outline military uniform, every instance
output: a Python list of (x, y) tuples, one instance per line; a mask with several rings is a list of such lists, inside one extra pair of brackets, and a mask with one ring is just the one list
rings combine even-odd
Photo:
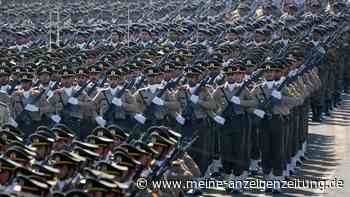
[[(242, 86), (245, 81), (236, 81), (236, 83), (226, 83), (224, 86), (217, 88), (213, 95), (214, 99), (218, 102), (220, 113), (227, 120), (220, 133), (220, 153), (224, 172), (228, 175), (230, 180), (242, 180), (247, 178), (249, 165), (251, 141), (251, 135), (250, 121), (247, 112), (247, 108), (256, 106), (257, 102), (254, 97), (251, 97), (247, 88)], [(235, 74), (244, 76), (244, 68), (236, 66), (226, 66), (224, 70), (225, 75)]]
[[(52, 117), (50, 118), (56, 119), (57, 123), (61, 121), (71, 128), (80, 136), (78, 137), (84, 137), (88, 131), (84, 131), (80, 130), (80, 126), (82, 122), (83, 117), (84, 108), (88, 107), (88, 108), (92, 106), (92, 102), (91, 100), (84, 91), (80, 91), (80, 95), (74, 95), (79, 91), (72, 86), (68, 87), (64, 87), (59, 89), (54, 92), (53, 96), (48, 99), (48, 102), (52, 105), (52, 110), (55, 114), (56, 118)], [(62, 70), (62, 77), (72, 77), (74, 72), (70, 70)]]
[[(14, 93), (12, 97), (12, 116), (14, 120), (18, 123), (20, 128), (26, 132), (26, 135), (30, 135), (41, 123), (43, 116), (51, 112), (51, 108), (45, 97), (40, 93), (42, 92), (38, 90), (30, 89), (26, 91), (22, 90), (19, 90)], [(28, 73), (21, 74), (21, 81), (27, 81), (27, 82), (32, 80), (32, 75)]]

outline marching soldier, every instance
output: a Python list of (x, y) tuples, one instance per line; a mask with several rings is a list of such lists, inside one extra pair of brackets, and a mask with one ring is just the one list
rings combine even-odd
[(20, 129), (24, 131), (27, 136), (34, 132), (37, 127), (41, 125), (43, 116), (51, 112), (51, 108), (44, 95), (44, 90), (39, 91), (32, 88), (32, 83), (33, 75), (29, 73), (21, 73), (21, 90), (14, 92), (12, 99), (12, 110), (13, 108), (12, 115), (13, 119), (18, 123)]
[(52, 120), (57, 123), (60, 123), (61, 121), (73, 130), (80, 138), (84, 138), (87, 134), (88, 131), (80, 129), (83, 117), (84, 108), (91, 107), (92, 103), (91, 99), (87, 95), (81, 86), (79, 89), (75, 89), (73, 85), (74, 79), (74, 71), (67, 69), (61, 71), (61, 75), (62, 79), (61, 80), (62, 88), (55, 91), (52, 97), (48, 98), (48, 101), (51, 105), (53, 109), (51, 110), (55, 113), (51, 117)]
[[(251, 143), (250, 142), (250, 134), (249, 121), (247, 113), (247, 109), (250, 107), (254, 107), (257, 105), (257, 101), (250, 94), (247, 88), (243, 85), (244, 81), (243, 82), (245, 71), (243, 67), (230, 65), (224, 68), (225, 78), (227, 82), (222, 86), (216, 89), (213, 95), (214, 99), (218, 102), (219, 108), (223, 117), (227, 120), (220, 133), (220, 153), (224, 172), (229, 181), (242, 181), (247, 178), (248, 174), (249, 163), (250, 155), (249, 157)], [(233, 188), (237, 191), (241, 191), (241, 188)]]
[(199, 139), (194, 143), (189, 152), (190, 155), (198, 165), (203, 176), (207, 169), (212, 159), (214, 148), (214, 143), (208, 128), (208, 122), (211, 117), (209, 114), (217, 109), (217, 105), (214, 100), (209, 91), (210, 87), (206, 85), (205, 81), (201, 80), (202, 75), (202, 71), (195, 67), (191, 67), (186, 70), (186, 77), (189, 83), (181, 87), (180, 87), (177, 93), (177, 97), (181, 104), (183, 110), (182, 115), (185, 119), (185, 123), (183, 129), (183, 134), (186, 138), (190, 139), (194, 136), (199, 136)]
[(126, 131), (132, 131), (135, 123), (134, 116), (140, 112), (135, 96), (130, 92), (129, 87), (129, 83), (125, 82), (125, 76), (121, 73), (119, 69), (113, 68), (107, 71), (107, 79), (109, 87), (100, 91), (93, 100), (93, 101), (97, 108), (98, 116), (95, 118), (97, 123), (102, 126), (106, 125), (116, 124)]
[[(260, 103), (263, 103), (271, 99), (276, 99), (276, 101), (269, 101), (275, 103), (269, 108), (270, 112), (259, 109), (254, 109), (254, 114), (255, 114), (262, 119), (261, 124), (261, 135), (262, 142), (261, 146), (262, 152), (262, 163), (263, 171), (266, 180), (283, 181), (283, 173), (285, 158), (284, 140), (285, 138), (285, 126), (286, 122), (285, 117), (290, 113), (289, 109), (302, 103), (302, 98), (291, 95), (287, 88), (283, 88), (281, 91), (277, 90), (279, 82), (274, 80), (280, 80), (281, 70), (280, 66), (272, 62), (266, 62), (264, 65), (265, 72), (264, 73), (265, 82), (260, 85), (253, 90), (253, 95), (259, 99)], [(273, 192), (280, 192), (281, 190), (280, 185), (275, 184), (273, 188)], [(271, 112), (271, 114), (267, 115), (265, 114)]]

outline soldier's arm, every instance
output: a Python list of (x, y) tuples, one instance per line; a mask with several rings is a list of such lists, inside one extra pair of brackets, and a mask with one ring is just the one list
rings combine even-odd
[(123, 102), (123, 104), (122, 105), (125, 110), (126, 111), (130, 112), (135, 113), (139, 112), (138, 104), (137, 102), (137, 98), (133, 95), (132, 95), (130, 91), (127, 90), (124, 94), (125, 96), (125, 101), (127, 102)]
[(175, 93), (172, 92), (167, 95), (167, 99), (164, 99), (164, 104), (166, 107), (167, 108), (170, 110), (174, 110), (174, 111), (180, 108), (180, 103), (176, 98)]
[(258, 105), (258, 101), (257, 98), (250, 93), (247, 88), (244, 91), (243, 89), (242, 95), (242, 99), (240, 101), (240, 105), (244, 107), (256, 107)]
[(201, 99), (199, 99), (198, 104), (202, 107), (207, 110), (213, 110), (217, 109), (217, 105), (213, 98), (209, 93), (207, 89), (206, 89), (204, 93), (204, 95), (205, 95), (203, 100)]
[(52, 96), (47, 99), (48, 103), (52, 105), (54, 109), (53, 110), (57, 112), (63, 110), (63, 105), (60, 100), (60, 92), (59, 94), (58, 90), (56, 90), (53, 95), (54, 96)]
[(282, 104), (283, 104), (287, 105), (289, 108), (293, 108), (294, 107), (302, 104), (304, 100), (301, 96), (296, 95), (292, 95), (288, 89), (289, 88), (284, 88), (282, 91), (282, 100), (281, 98)]
[(143, 112), (146, 108), (146, 107), (142, 98), (142, 95), (141, 97), (142, 92), (141, 90), (137, 90), (133, 96), (135, 97), (138, 109)]
[(92, 100), (87, 94), (83, 92), (80, 96), (79, 103), (80, 106), (90, 108), (94, 108), (95, 110), (95, 108), (92, 104)]

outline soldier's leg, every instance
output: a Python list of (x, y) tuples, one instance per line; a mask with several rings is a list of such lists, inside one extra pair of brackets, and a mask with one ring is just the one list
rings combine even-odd
[[(271, 120), (264, 118), (261, 122), (261, 133), (260, 131), (261, 137), (261, 154), (262, 166), (263, 172), (265, 176), (269, 176), (271, 172), (272, 168), (272, 149), (271, 145), (272, 143), (271, 139), (272, 135), (272, 129)], [(271, 177), (266, 177), (264, 178), (268, 179)]]
[(209, 165), (211, 157), (210, 142), (210, 138), (208, 126), (208, 123), (206, 119), (198, 119), (196, 120), (192, 120), (193, 122), (191, 123), (193, 132), (194, 132), (194, 136), (198, 135), (199, 137), (195, 143), (194, 143), (190, 149), (189, 153), (190, 155), (198, 165), (201, 171), (201, 172), (203, 176), (206, 170)]
[[(284, 126), (285, 122), (282, 116), (280, 115), (273, 115), (272, 118), (271, 122), (273, 126), (271, 129), (271, 145), (272, 163), (273, 175), (272, 179), (276, 181), (281, 181), (284, 179), (283, 174), (284, 155), (283, 155), (285, 151), (284, 148), (284, 130), (285, 132)], [(281, 192), (280, 191), (280, 185), (274, 184), (273, 187), (273, 191)]]
[(252, 175), (256, 175), (258, 171), (258, 161), (260, 158), (260, 145), (259, 134), (259, 130), (258, 125), (254, 124), (252, 124), (251, 135), (251, 140), (250, 165), (249, 170), (251, 174)]

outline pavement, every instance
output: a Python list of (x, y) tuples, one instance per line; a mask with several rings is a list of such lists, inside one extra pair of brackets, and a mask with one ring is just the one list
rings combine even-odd
[[(217, 188), (206, 191), (202, 196), (215, 197), (244, 196), (321, 196), (342, 197), (346, 197), (350, 195), (350, 110), (350, 94), (342, 95), (343, 100), (340, 106), (333, 110), (330, 117), (325, 117), (324, 121), (321, 123), (310, 122), (308, 139), (308, 143), (306, 155), (308, 159), (304, 164), (290, 180), (303, 180), (308, 181), (321, 180), (321, 182), (312, 182), (315, 184), (312, 187), (304, 188), (283, 189), (283, 193), (279, 194), (266, 193), (256, 189), (250, 189), (240, 194), (228, 195), (223, 188)], [(250, 179), (257, 179), (262, 180), (261, 175)]]

